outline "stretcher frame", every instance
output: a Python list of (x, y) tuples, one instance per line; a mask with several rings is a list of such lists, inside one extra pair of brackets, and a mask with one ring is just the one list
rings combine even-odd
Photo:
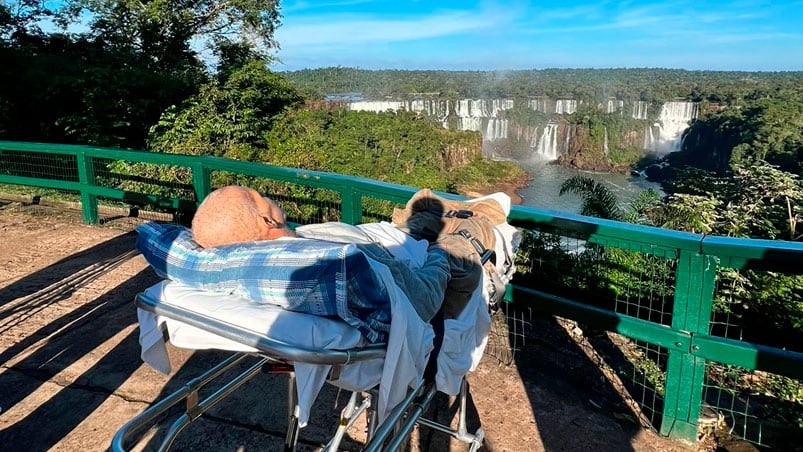
[[(288, 424), (284, 446), (284, 451), (295, 451), (300, 429), (298, 422), (299, 410), (292, 363), (327, 364), (332, 366), (329, 378), (335, 378), (343, 365), (358, 361), (385, 358), (385, 344), (376, 344), (348, 350), (314, 349), (291, 345), (226, 322), (177, 306), (162, 302), (141, 292), (135, 298), (137, 307), (257, 349), (257, 353), (235, 352), (220, 363), (186, 383), (183, 387), (160, 400), (122, 426), (113, 437), (111, 449), (116, 452), (126, 452), (126, 444), (146, 427), (156, 423), (156, 419), (169, 409), (184, 401), (185, 410), (167, 430), (158, 450), (166, 452), (183, 429), (260, 372), (280, 373), (288, 375)], [(367, 440), (364, 450), (372, 452), (400, 450), (409, 439), (410, 434), (416, 425), (434, 429), (469, 444), (472, 452), (478, 450), (483, 445), (484, 433), (481, 428), (473, 433), (468, 432), (466, 420), (467, 386), (464, 375), (458, 397), (458, 425), (455, 429), (422, 416), (437, 392), (434, 382), (423, 379), (416, 388), (409, 390), (403, 401), (392, 410), (385, 421), (378, 425), (376, 413), (372, 408), (372, 401), (377, 399), (377, 387), (364, 392), (353, 392), (346, 407), (342, 410), (337, 430), (323, 450), (328, 451), (337, 450), (344, 435), (363, 412), (367, 418)], [(199, 399), (199, 391), (250, 355), (259, 356), (258, 362), (231, 379), (203, 400)]]

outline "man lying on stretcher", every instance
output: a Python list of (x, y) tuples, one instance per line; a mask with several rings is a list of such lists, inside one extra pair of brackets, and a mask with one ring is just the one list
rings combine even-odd
[[(356, 244), (359, 249), (369, 257), (387, 265), (393, 274), (395, 281), (409, 297), (416, 311), (425, 322), (431, 320), (442, 306), (444, 318), (457, 318), (482, 277), (481, 253), (486, 249), (493, 250), (495, 244), (494, 225), (505, 222), (505, 215), (501, 206), (494, 200), (472, 203), (465, 203), (438, 198), (428, 190), (423, 190), (413, 197), (404, 210), (398, 209), (393, 216), (396, 228), (417, 240), (426, 240), (426, 262), (417, 268), (406, 265), (402, 256), (396, 256), (378, 241), (375, 234), (388, 233), (393, 226), (387, 223), (353, 226), (342, 223), (329, 223), (300, 226), (294, 231), (287, 227), (285, 214), (275, 202), (246, 187), (228, 186), (213, 191), (200, 205), (192, 223), (192, 236), (197, 243), (206, 248), (263, 240), (272, 240), (284, 237), (297, 237)], [(458, 209), (446, 209), (446, 204)]]

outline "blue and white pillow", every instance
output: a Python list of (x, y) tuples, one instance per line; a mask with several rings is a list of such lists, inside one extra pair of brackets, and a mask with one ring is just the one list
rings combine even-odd
[(390, 298), (384, 283), (374, 273), (367, 258), (355, 245), (308, 239), (292, 238), (244, 243), (217, 247), (203, 248), (192, 239), (191, 231), (184, 227), (151, 222), (138, 226), (137, 248), (160, 277), (180, 282), (204, 290), (235, 294), (258, 303), (268, 303), (293, 311), (325, 316), (337, 316), (356, 328), (371, 342), (385, 341), (390, 327)]

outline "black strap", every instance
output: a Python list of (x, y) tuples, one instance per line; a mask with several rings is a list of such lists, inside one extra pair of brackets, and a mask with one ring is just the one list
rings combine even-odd
[(481, 257), (481, 261), (483, 264), (488, 261), (492, 259), (495, 265), (496, 259), (496, 255), (494, 250), (486, 249), (482, 243), (478, 239), (474, 237), (465, 229), (458, 230), (456, 233), (469, 241), (473, 246)]

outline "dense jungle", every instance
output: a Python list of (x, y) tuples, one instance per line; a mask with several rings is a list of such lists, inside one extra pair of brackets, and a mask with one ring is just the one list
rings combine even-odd
[[(627, 209), (620, 209), (606, 188), (583, 176), (566, 180), (562, 190), (583, 196), (582, 214), (651, 226), (710, 235), (792, 241), (803, 240), (803, 231), (797, 228), (803, 205), (803, 72), (718, 72), (652, 68), (630, 69), (547, 69), (503, 72), (367, 70), (337, 67), (280, 73), (268, 70), (279, 14), (274, 1), (230, 2), (220, 9), (210, 0), (187, 2), (121, 2), (106, 0), (67, 0), (56, 10), (39, 1), (17, 0), (0, 4), (0, 140), (79, 144), (220, 157), (345, 174), (457, 193), (490, 192), (508, 184), (524, 185), (528, 177), (515, 162), (526, 150), (512, 145), (500, 150), (509, 159), (496, 161), (484, 156), (481, 133), (447, 128), (433, 116), (411, 111), (355, 112), (325, 97), (332, 93), (358, 93), (368, 100), (403, 100), (432, 95), (447, 101), (470, 98), (507, 99), (571, 99), (579, 102), (575, 112), (560, 117), (584, 140), (556, 162), (597, 169), (642, 171), (663, 183), (665, 196), (647, 190)], [(746, 338), (772, 345), (791, 336), (803, 345), (803, 276), (745, 272), (719, 275), (737, 290), (722, 296), (715, 308), (742, 320)], [(642, 132), (642, 124), (604, 108), (610, 99), (653, 105), (644, 121), (656, 119), (660, 103), (678, 100), (698, 103), (699, 113), (686, 130), (679, 150), (661, 156), (647, 152), (629, 134)], [(521, 268), (520, 278), (539, 288), (560, 280), (564, 286), (591, 293), (600, 288), (586, 282), (580, 265), (566, 265), (546, 279), (533, 268)], [(533, 237), (522, 246), (522, 253), (550, 253), (555, 262), (582, 258), (560, 251), (548, 237)], [(512, 109), (508, 117), (520, 123), (546, 124), (555, 117), (536, 110)], [(148, 174), (140, 167), (121, 165), (114, 171), (170, 180), (174, 174)], [(647, 264), (630, 257), (604, 256), (621, 267), (636, 268)], [(88, 15), (92, 18), (79, 32), (69, 27)], [(790, 416), (803, 424), (803, 410), (798, 403)]]

